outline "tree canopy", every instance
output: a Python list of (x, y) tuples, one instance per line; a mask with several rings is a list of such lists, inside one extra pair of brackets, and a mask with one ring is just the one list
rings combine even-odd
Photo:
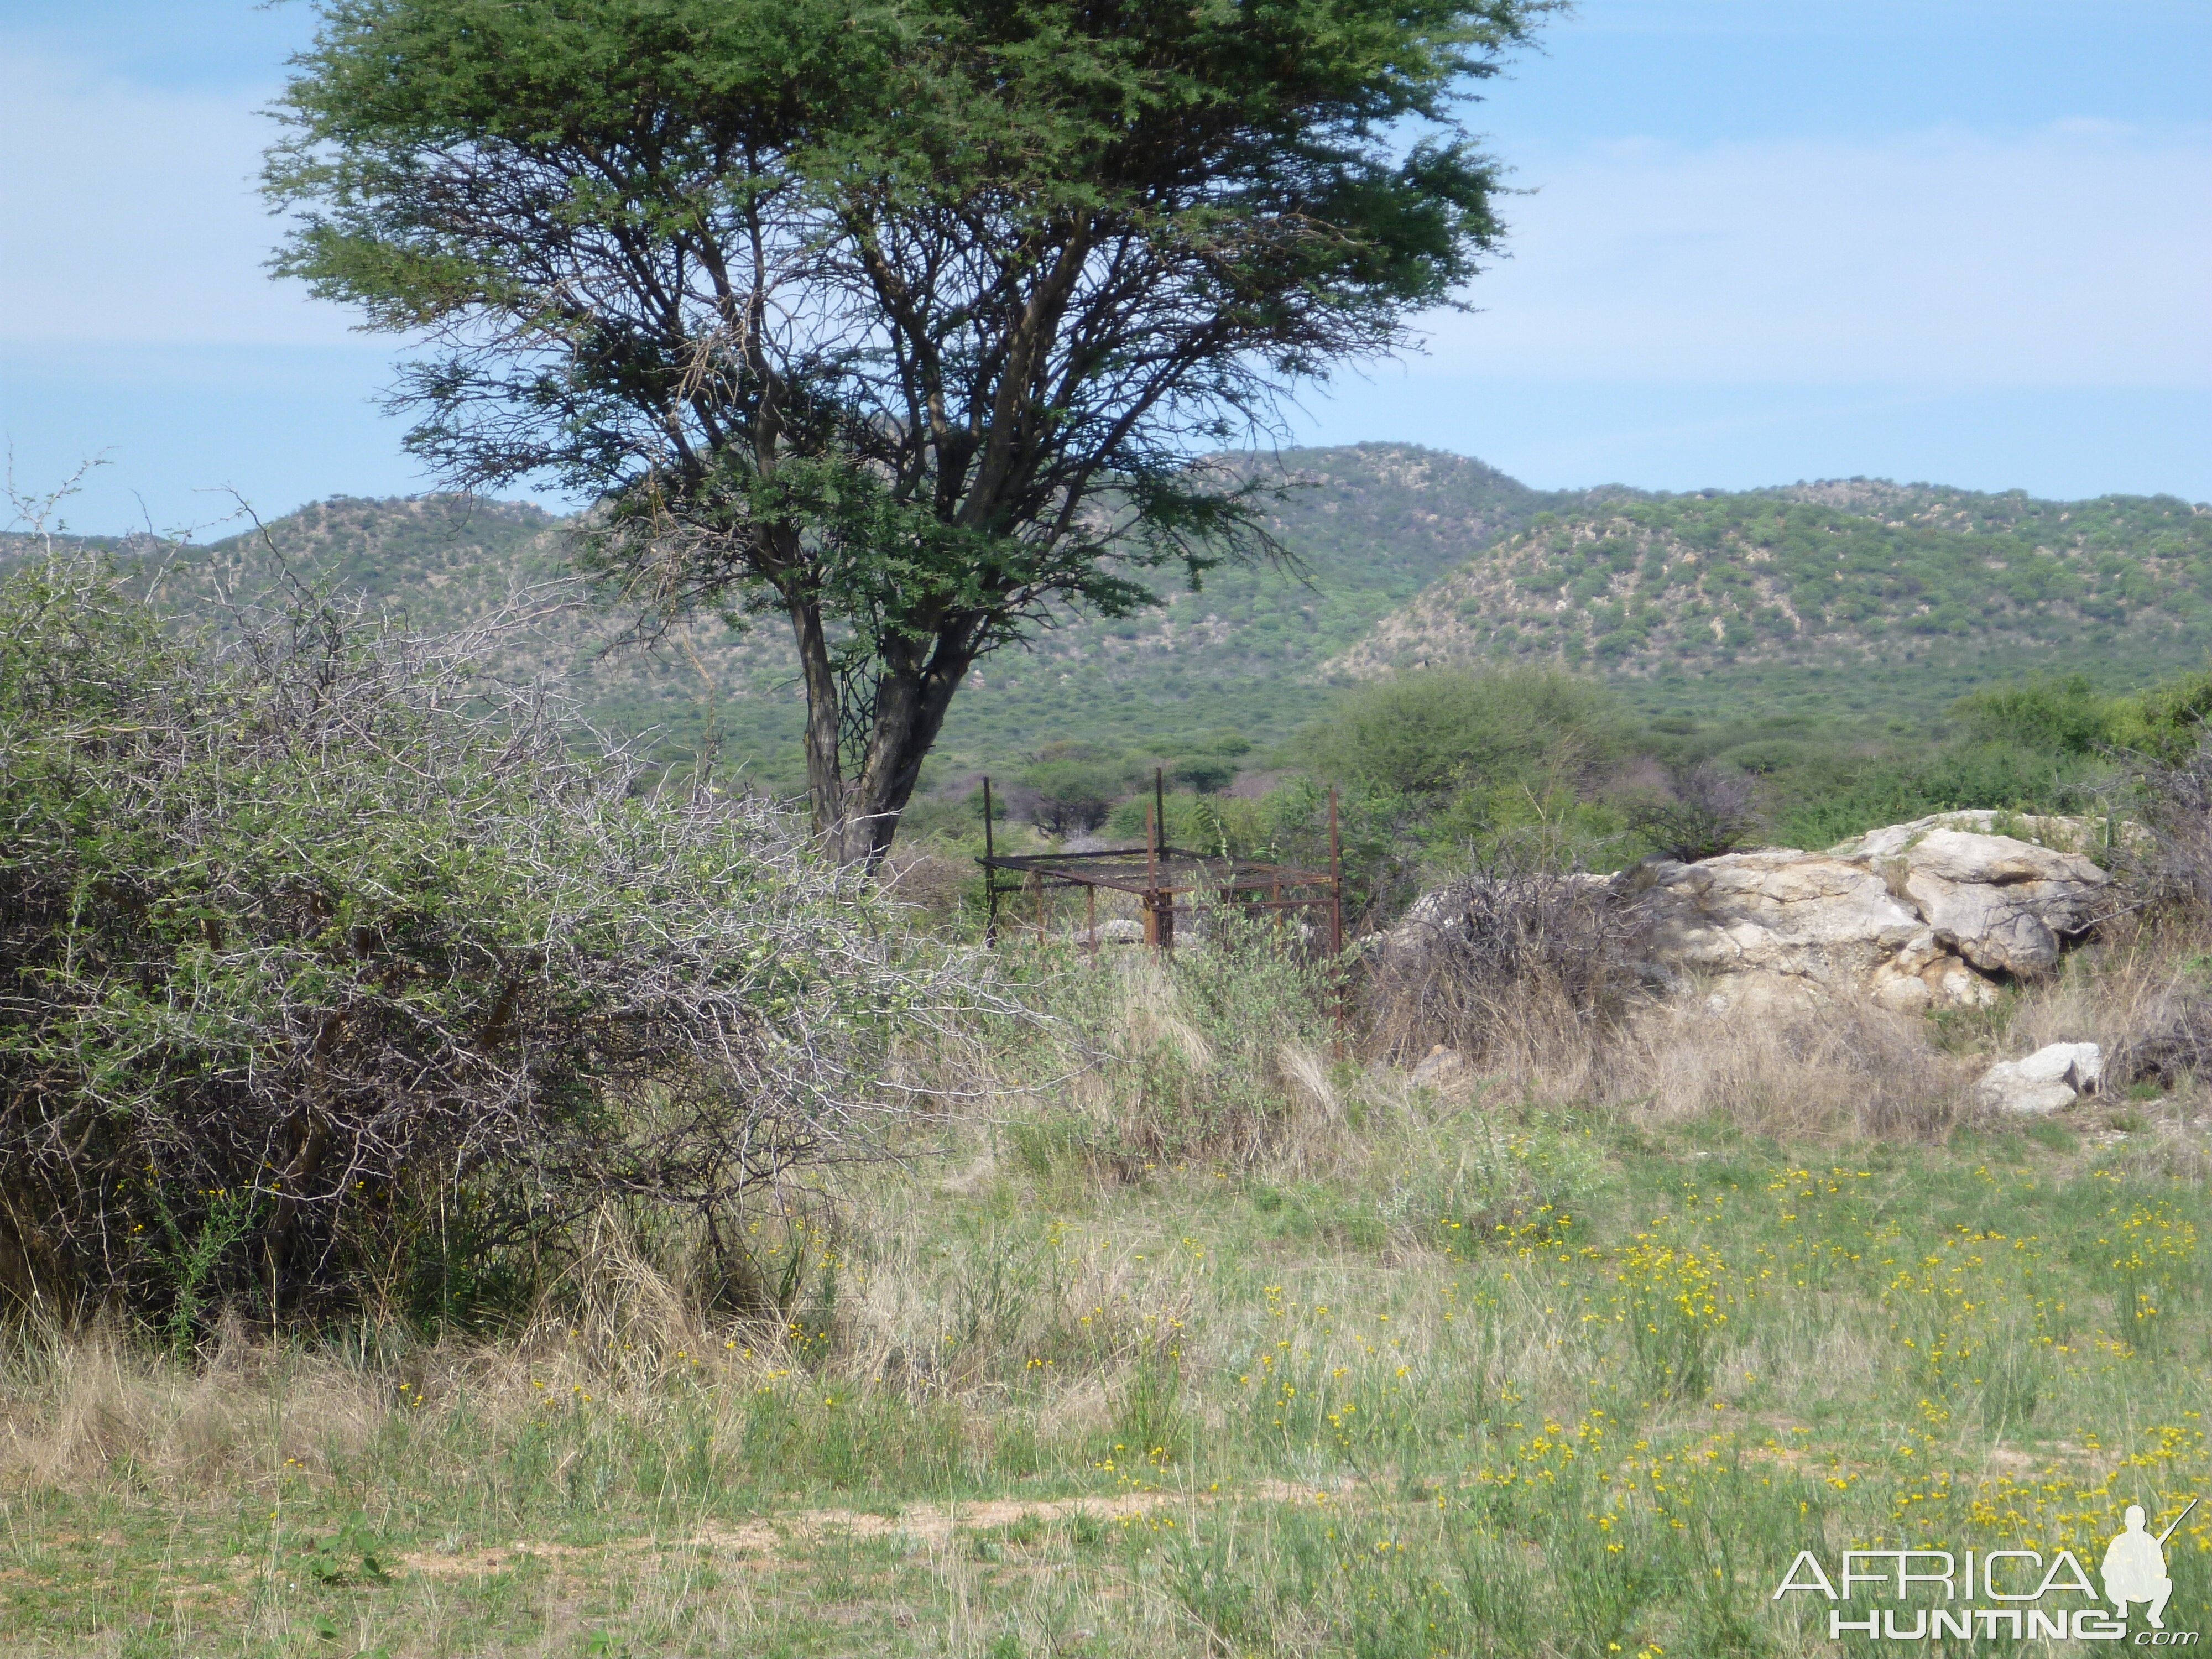
[(848, 860), (880, 855), (960, 681), (974, 661), (1079, 606), (1115, 616), (1152, 602), (1147, 574), (1264, 552), (1248, 488), (1192, 462), (1204, 450), (1267, 426), (1286, 387), (1408, 343), (1412, 317), (1452, 297), (1499, 239), (1497, 172), (1456, 118), (1467, 88), (1523, 43), (1554, 0), (332, 0), (280, 104), (289, 135), (270, 155), (266, 189), (295, 218), (276, 267), (423, 344), (395, 395), (419, 416), (409, 443), (459, 486), (545, 477), (600, 501), (591, 548), (653, 631), (697, 608), (787, 617), (802, 660), (814, 817)]

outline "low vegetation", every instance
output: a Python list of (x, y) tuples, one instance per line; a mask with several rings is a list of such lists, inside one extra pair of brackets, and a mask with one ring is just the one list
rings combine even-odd
[[(2208, 1344), (2201, 1096), (2191, 1088), (2026, 1132), (1963, 1117), (1953, 1059), (1888, 1080), (1889, 1115), (1854, 1121), (1879, 1067), (1841, 1039), (1813, 1051), (1761, 1030), (1638, 1034), (1614, 1093), (1557, 1062), (1433, 1090), (1329, 1057), (1330, 1034), (1285, 980), (1258, 984), (1196, 955), (1165, 967), (1030, 959), (1054, 1021), (993, 1061), (994, 1091), (927, 1164), (784, 1187), (753, 1241), (787, 1264), (782, 1318), (720, 1318), (684, 1291), (695, 1242), (608, 1226), (532, 1322), (494, 1341), (392, 1324), (267, 1339), (234, 1324), (179, 1360), (118, 1332), (20, 1333), (9, 1360), (9, 1645), (23, 1653), (759, 1654), (1801, 1654), (1826, 1650), (1822, 1610), (1769, 1598), (1797, 1548), (1962, 1540), (2094, 1556), (2131, 1500), (2168, 1519), (2212, 1473), (2201, 1414)], [(2014, 1027), (2102, 1030), (2073, 982), (2021, 999)], [(2169, 1555), (2185, 1604), (2203, 1604), (2212, 1528), (2194, 1516)]]
[(611, 1204), (692, 1212), (719, 1239), (746, 1193), (792, 1165), (860, 1155), (871, 1145), (891, 1023), (920, 1034), (954, 1000), (945, 972), (903, 960), (868, 891), (823, 868), (776, 812), (704, 793), (649, 788), (619, 751), (587, 765), (544, 703), (471, 684), (468, 639), (429, 646), (374, 628), (309, 593), (274, 616), (240, 612), (228, 645), (169, 638), (97, 562), (37, 565), (0, 589), (0, 1291), (20, 1307), (70, 1320), (102, 1310), (158, 1322), (187, 1347), (218, 1308), (267, 1322), (339, 1315), (459, 1319), (533, 1294), (580, 1218)]
[[(2098, 1553), (2131, 1502), (2164, 1524), (2212, 1480), (2206, 1053), (2212, 1053), (2212, 854), (2192, 684), (2131, 699), (2063, 681), (2020, 682), (1960, 708), (1952, 746), (1914, 761), (1859, 756), (1859, 793), (1818, 794), (1814, 757), (1757, 770), (1698, 730), (1669, 733), (1555, 667), (1415, 676), (1359, 693), (1255, 794), (1188, 772), (1167, 803), (1179, 843), (1317, 859), (1334, 783), (1357, 919), (1380, 925), (1440, 872), (1483, 902), (1449, 954), (1324, 956), (1293, 923), (1215, 917), (1175, 956), (1079, 948), (1065, 923), (973, 951), (972, 795), (957, 793), (885, 890), (828, 870), (771, 807), (588, 747), (557, 710), (500, 693), (459, 647), (399, 637), (311, 592), (201, 636), (170, 633), (100, 569), (58, 558), (17, 574), (0, 599), (0, 1176), (9, 1316), (0, 1337), (0, 1648), (32, 1656), (533, 1655), (1309, 1656), (1365, 1659), (1832, 1653), (1822, 1601), (1771, 1596), (1796, 1551), (1925, 1543)], [(2078, 790), (2137, 826), (2106, 841), (2129, 896), (2094, 939), (1987, 1007), (1922, 1018), (1840, 1006), (1799, 1015), (1655, 1000), (1635, 977), (1634, 920), (1600, 902), (1583, 868), (1935, 796), (1943, 766)], [(1992, 1057), (2094, 1040), (2112, 1060), (2104, 1091), (2055, 1119), (1995, 1118), (1970, 1086)], [(1058, 765), (1111, 775), (1103, 829), (1146, 802), (1140, 750), (1040, 752), (1023, 787), (1044, 800)], [(2212, 1522), (2199, 1507), (2168, 1545), (2179, 1610), (2212, 1595)], [(1237, 763), (1233, 733), (1197, 734), (1185, 757)]]

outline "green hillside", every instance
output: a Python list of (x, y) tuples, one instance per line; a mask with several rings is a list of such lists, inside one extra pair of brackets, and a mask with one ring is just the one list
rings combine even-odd
[(1796, 707), (1827, 712), (1936, 714), (1972, 685), (2035, 671), (2079, 672), (2114, 689), (2203, 662), (2212, 647), (2212, 510), (2172, 497), (2108, 497), (2072, 503), (1859, 481), (1743, 493), (1655, 497), (1606, 490), (1545, 514), (1448, 574), (1327, 666), (1331, 673), (1360, 679), (1404, 667), (1548, 659), (1604, 675), (1644, 708), (1700, 714)]
[[(1058, 738), (1172, 751), (1203, 735), (1234, 731), (1261, 744), (1286, 736), (1328, 701), (1320, 665), (1474, 550), (1524, 524), (1550, 500), (1477, 461), (1413, 447), (1371, 445), (1244, 458), (1240, 465), (1281, 482), (1267, 524), (1292, 558), (1284, 566), (1214, 570), (1198, 592), (1164, 579), (1160, 609), (1115, 623), (1067, 618), (1030, 648), (987, 659), (957, 701), (933, 772), (998, 765)], [(304, 579), (363, 592), (419, 629), (444, 632), (465, 626), (562, 575), (564, 550), (558, 521), (527, 505), (431, 496), (414, 501), (337, 500), (310, 506), (252, 532), (171, 555), (130, 538), (98, 544), (146, 568), (161, 604), (183, 616), (216, 615), (223, 599), (265, 592), (287, 568)], [(607, 648), (619, 628), (612, 614), (583, 608), (547, 623), (504, 665), (508, 672), (563, 675), (592, 720), (631, 732), (653, 732), (672, 756), (695, 750), (711, 706), (726, 753), (778, 787), (799, 781), (801, 704), (792, 652), (774, 617), (741, 635), (702, 620), (689, 642), (654, 656)], [(0, 564), (31, 550), (20, 537), (0, 544)]]
[[(137, 574), (138, 587), (173, 616), (222, 623), (230, 605), (253, 605), (290, 579), (365, 599), (421, 631), (449, 633), (474, 624), (565, 577), (556, 518), (532, 505), (453, 496), (410, 499), (337, 498), (303, 507), (258, 529), (202, 545), (176, 546), (147, 537), (59, 538), (64, 545), (102, 549)], [(0, 536), (0, 571), (35, 556), (39, 547), (28, 536)]]
[(1324, 706), (1329, 696), (1322, 665), (1471, 553), (1521, 526), (1553, 500), (1474, 460), (1410, 446), (1374, 444), (1246, 459), (1246, 468), (1275, 476), (1284, 487), (1267, 514), (1268, 526), (1295, 559), (1292, 567), (1217, 569), (1197, 592), (1164, 588), (1168, 603), (1152, 613), (1114, 623), (1077, 621), (1042, 638), (1032, 649), (989, 660), (957, 702), (944, 739), (946, 760), (1002, 758), (1059, 738), (1133, 747), (1228, 728), (1261, 743), (1286, 735)]
[[(2065, 502), (1854, 479), (1737, 494), (1538, 493), (1475, 461), (1412, 446), (1376, 444), (1240, 458), (1238, 465), (1281, 483), (1268, 519), (1290, 564), (1214, 571), (1194, 593), (1164, 583), (1161, 608), (1119, 623), (1072, 619), (1024, 649), (988, 659), (957, 699), (931, 776), (943, 783), (975, 769), (1008, 770), (1048, 744), (1077, 740), (1131, 757), (1269, 747), (1326, 708), (1341, 685), (1409, 666), (1553, 660), (1602, 676), (1663, 729), (1759, 732), (1789, 725), (1926, 726), (1972, 687), (2042, 671), (2081, 673), (2111, 690), (2140, 685), (2212, 654), (2212, 510), (2165, 495)], [(570, 582), (562, 522), (527, 505), (436, 496), (409, 501), (331, 500), (283, 517), (260, 531), (179, 551), (128, 538), (105, 542), (173, 613), (206, 617), (269, 590), (284, 574), (360, 592), (424, 631), (452, 631), (515, 605), (546, 612), (493, 666), (513, 677), (562, 678), (594, 722), (646, 736), (673, 760), (696, 753), (711, 713), (726, 757), (774, 787), (797, 782), (801, 704), (788, 645), (773, 617), (740, 635), (708, 622), (658, 656), (614, 649), (620, 618)], [(33, 550), (18, 538), (0, 539), (0, 566)]]

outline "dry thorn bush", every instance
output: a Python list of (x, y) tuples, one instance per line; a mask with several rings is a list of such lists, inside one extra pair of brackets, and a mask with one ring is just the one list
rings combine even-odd
[[(607, 1204), (691, 1214), (714, 1244), (745, 1199), (792, 1169), (875, 1156), (914, 1119), (917, 1100), (885, 1072), (895, 1042), (957, 1054), (988, 980), (957, 951), (921, 947), (859, 876), (824, 863), (799, 825), (769, 805), (661, 779), (629, 752), (593, 746), (546, 696), (488, 685), (474, 669), (500, 634), (428, 641), (309, 592), (274, 612), (240, 612), (225, 640), (173, 638), (97, 563), (51, 561), (9, 578), (0, 604), (0, 1296), (54, 1316), (119, 1307), (193, 1340), (220, 1307), (254, 1305), (260, 1316), (512, 1313)], [(742, 1279), (742, 1250), (716, 1254)]]
[(1542, 850), (1506, 844), (1471, 875), (1425, 896), (1397, 928), (1368, 951), (1361, 998), (1371, 1052), (1407, 1064), (1441, 1044), (1476, 1063), (1517, 1073), (1576, 1066), (1589, 1038), (1617, 1024), (1644, 996), (1638, 964), (1650, 923), (1645, 907), (1617, 882), (1555, 864)]

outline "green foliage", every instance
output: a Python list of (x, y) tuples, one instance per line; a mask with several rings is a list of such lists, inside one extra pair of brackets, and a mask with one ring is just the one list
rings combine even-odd
[(315, 1583), (333, 1588), (356, 1583), (388, 1584), (392, 1578), (380, 1554), (380, 1547), (362, 1513), (357, 1510), (346, 1518), (331, 1535), (312, 1541), (301, 1553), (300, 1569)]
[[(1345, 694), (1333, 715), (1308, 727), (1295, 745), (1317, 779), (1341, 784), (1340, 817), (1345, 825), (1348, 884), (1369, 902), (1402, 902), (1416, 872), (1457, 872), (1504, 840), (1541, 842), (1567, 860), (1617, 861), (1622, 819), (1601, 798), (1607, 771), (1628, 752), (1633, 728), (1613, 696), (1596, 682), (1542, 666), (1418, 673), (1367, 684)], [(1271, 817), (1281, 823), (1296, 810), (1290, 797), (1271, 804)], [(1310, 786), (1298, 799), (1310, 819), (1314, 791)]]
[(1035, 822), (1052, 834), (1063, 836), (1092, 830), (1105, 821), (1115, 800), (1128, 790), (1133, 781), (1129, 768), (1091, 760), (1070, 758), (1046, 761), (1025, 769), (1019, 775), (1019, 785), (1032, 797)]
[(2112, 742), (2114, 723), (2112, 701), (2099, 695), (2087, 677), (2076, 674), (2060, 680), (2036, 679), (1970, 694), (1957, 703), (1953, 714), (1973, 739), (1984, 744), (2008, 744), (2057, 755), (2090, 755)]
[(1304, 755), (1319, 775), (1340, 783), (1385, 789), (1432, 802), (1471, 790), (1494, 791), (1539, 781), (1544, 786), (1585, 784), (1626, 746), (1626, 726), (1612, 699), (1595, 683), (1547, 668), (1415, 673), (1362, 687), (1346, 695), (1331, 719), (1310, 730), (1302, 743)]
[(1172, 770), (1176, 781), (1201, 794), (1218, 793), (1225, 789), (1234, 779), (1237, 769), (1231, 763), (1216, 757), (1199, 756), (1179, 761)]
[(2212, 672), (2197, 672), (2153, 688), (2136, 696), (2113, 699), (2109, 711), (2109, 740), (2116, 748), (2134, 751), (2167, 767), (2181, 764), (2197, 751), (2205, 738), (2207, 719), (2212, 717)]
[[(1553, 0), (1346, 0), (1327, 8), (1097, 9), (1066, 0), (1022, 0), (981, 9), (935, 0), (890, 0), (860, 15), (831, 0), (570, 0), (520, 9), (489, 0), (325, 0), (314, 46), (295, 59), (266, 188), (295, 216), (277, 269), (423, 344), (401, 395), (422, 415), (407, 441), (454, 483), (472, 485), (548, 474), (605, 506), (589, 532), (594, 563), (645, 600), (649, 633), (695, 612), (787, 616), (805, 673), (809, 781), (817, 824), (843, 858), (879, 858), (954, 694), (974, 663), (1073, 611), (1120, 619), (1154, 602), (1148, 574), (1178, 568), (1188, 578), (1267, 550), (1252, 490), (1188, 456), (1266, 419), (1287, 386), (1402, 343), (1412, 317), (1451, 295), (1503, 236), (1491, 204), (1497, 173), (1455, 114), (1470, 84), (1531, 36)], [(806, 318), (795, 333), (738, 321), (769, 315)]]

